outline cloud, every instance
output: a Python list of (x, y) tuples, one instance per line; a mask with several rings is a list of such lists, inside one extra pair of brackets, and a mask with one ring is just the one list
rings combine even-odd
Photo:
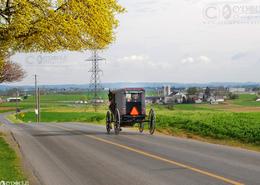
[(206, 56), (199, 56), (196, 61), (199, 63), (207, 64), (211, 62), (211, 59)]
[(157, 12), (164, 11), (172, 4), (172, 1), (168, 0), (162, 0), (159, 2), (155, 0), (148, 0), (144, 1), (133, 1), (131, 2), (131, 6), (134, 7), (135, 11), (138, 13), (153, 13)]
[(118, 60), (119, 62), (124, 61), (144, 61), (149, 59), (149, 57), (145, 55), (132, 55), (130, 56), (126, 56), (122, 58), (119, 58)]
[(231, 57), (231, 60), (236, 61), (234, 60), (239, 60), (247, 56), (247, 53), (243, 52), (238, 52), (240, 53), (237, 53)]
[(154, 69), (167, 69), (171, 67), (171, 64), (166, 62), (161, 62), (161, 63), (156, 60), (151, 59), (149, 56), (145, 55), (129, 55), (131, 56), (127, 56), (120, 58), (117, 59), (115, 63), (114, 61), (114, 65), (118, 67), (125, 68), (130, 71), (133, 66), (133, 70), (136, 70), (136, 66), (140, 67), (138, 68), (147, 69), (147, 68)]
[(145, 55), (130, 55), (132, 56), (127, 56), (117, 59), (117, 63), (115, 65), (122, 67), (127, 67), (125, 68), (129, 69), (133, 66), (137, 66), (138, 65), (140, 67), (150, 67), (155, 68), (153, 67), (158, 67), (158, 63), (151, 60), (149, 56)]
[(190, 57), (189, 57), (182, 59), (181, 63), (186, 64), (191, 64), (195, 62), (194, 58)]
[(181, 62), (183, 64), (196, 64), (194, 63), (199, 64), (207, 64), (211, 62), (211, 59), (206, 56), (200, 56), (196, 58), (192, 57), (187, 57), (182, 59)]

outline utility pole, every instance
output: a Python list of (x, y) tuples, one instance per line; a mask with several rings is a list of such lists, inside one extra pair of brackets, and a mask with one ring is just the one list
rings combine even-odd
[(86, 61), (88, 61), (92, 62), (92, 66), (90, 71), (89, 71), (91, 74), (90, 83), (89, 87), (91, 92), (93, 92), (93, 98), (92, 103), (94, 107), (96, 113), (97, 109), (98, 103), (99, 96), (98, 98), (98, 93), (101, 89), (101, 83), (100, 74), (102, 71), (99, 66), (99, 61), (105, 60), (105, 59), (98, 56), (97, 51), (98, 50), (93, 50), (92, 52), (92, 56), (91, 58)]
[(40, 120), (40, 88), (38, 88), (37, 93), (37, 104), (38, 108), (37, 106), (38, 114), (37, 121), (39, 124)]
[(38, 123), (39, 122), (38, 119), (39, 110), (38, 109), (38, 97), (37, 82), (37, 76), (35, 73), (35, 108), (36, 122)]
[(16, 87), (16, 119), (18, 119), (18, 111), (19, 113), (18, 104), (18, 89)]

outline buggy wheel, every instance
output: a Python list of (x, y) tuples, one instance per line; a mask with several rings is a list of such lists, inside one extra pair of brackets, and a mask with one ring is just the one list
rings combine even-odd
[(107, 111), (106, 118), (106, 129), (108, 134), (110, 134), (110, 131), (112, 127), (111, 128), (111, 124), (112, 120), (111, 122), (111, 116), (110, 111)]
[(149, 113), (149, 131), (151, 135), (153, 135), (155, 131), (156, 123), (156, 118), (155, 113), (153, 109), (151, 109)]
[(144, 129), (144, 123), (139, 123), (139, 132), (142, 133), (143, 133)]
[(115, 134), (118, 135), (120, 131), (120, 121), (121, 123), (120, 113), (118, 109), (116, 109), (115, 115), (115, 119), (114, 126)]

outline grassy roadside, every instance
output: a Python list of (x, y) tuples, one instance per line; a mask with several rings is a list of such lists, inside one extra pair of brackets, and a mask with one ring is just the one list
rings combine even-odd
[(5, 117), (11, 122), (14, 123), (25, 123), (20, 119), (16, 119), (16, 118), (15, 114), (10, 114)]
[(183, 138), (191, 139), (208, 143), (223, 145), (239, 148), (244, 149), (260, 152), (260, 146), (255, 144), (243, 143), (236, 140), (228, 139), (215, 139), (211, 137), (202, 136), (188, 132), (181, 130), (175, 131), (177, 130), (167, 129), (162, 129), (158, 128), (157, 131), (160, 134), (173, 136)]
[(17, 156), (15, 151), (11, 148), (7, 142), (5, 141), (4, 136), (1, 132), (0, 134), (0, 181), (26, 181), (26, 179), (23, 173), (22, 172), (22, 168), (20, 164), (20, 160)]
[[(104, 123), (105, 117), (103, 113), (96, 112), (98, 113), (92, 112), (42, 112), (41, 115), (41, 122), (83, 122), (100, 123)], [(34, 122), (35, 122), (35, 113), (33, 112), (25, 112), (27, 113), (22, 113), (18, 114), (18, 120), (16, 120), (15, 115), (13, 115), (9, 117), (8, 116), (9, 120), (14, 120), (15, 118), (16, 123), (23, 122), (27, 123)]]

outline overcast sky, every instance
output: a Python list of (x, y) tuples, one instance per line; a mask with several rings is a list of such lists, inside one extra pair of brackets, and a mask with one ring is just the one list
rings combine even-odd
[[(245, 82), (249, 81), (260, 82), (260, 38), (259, 34), (260, 26), (260, 1), (247, 0), (233, 1), (201, 0), (118, 0), (127, 9), (127, 13), (119, 16), (120, 20), (120, 27), (116, 30), (117, 36), (117, 41), (99, 55), (107, 59), (100, 64), (103, 71), (101, 78), (103, 82), (193, 82), (199, 83), (204, 82)], [(89, 62), (83, 61), (91, 56), (87, 50), (86, 52), (62, 52), (50, 54), (36, 53), (18, 54), (13, 57), (13, 61), (21, 63), (27, 72), (27, 76), (23, 81), (18, 83), (20, 85), (33, 83), (33, 76), (35, 73), (39, 75), (39, 80), (41, 84), (81, 84), (88, 83), (90, 78), (89, 70), (91, 66)]]

